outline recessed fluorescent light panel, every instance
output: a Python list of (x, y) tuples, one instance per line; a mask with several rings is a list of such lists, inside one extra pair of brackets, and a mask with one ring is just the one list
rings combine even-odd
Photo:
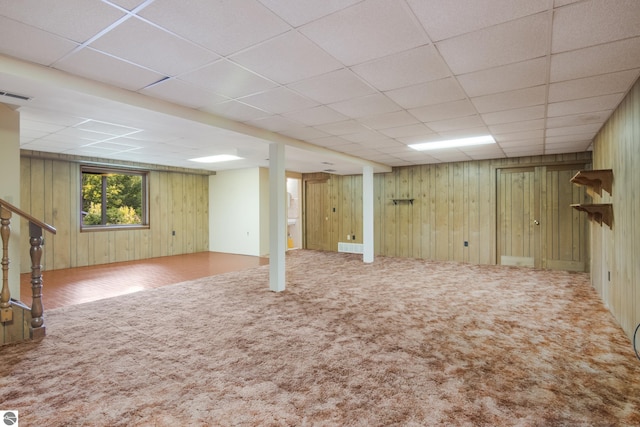
[(202, 163), (215, 163), (242, 159), (242, 158), (234, 155), (224, 154), (216, 155), (212, 156), (189, 159), (191, 161)]
[(420, 151), (451, 148), (479, 145), (490, 144), (497, 142), (491, 135), (482, 136), (465, 138), (448, 140), (429, 142), (408, 145), (411, 148)]

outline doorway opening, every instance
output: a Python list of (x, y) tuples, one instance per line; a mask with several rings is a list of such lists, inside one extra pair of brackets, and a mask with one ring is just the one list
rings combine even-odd
[(287, 177), (286, 181), (287, 197), (287, 249), (296, 249), (302, 247), (302, 236), (301, 211), (300, 207), (301, 197), (301, 178)]

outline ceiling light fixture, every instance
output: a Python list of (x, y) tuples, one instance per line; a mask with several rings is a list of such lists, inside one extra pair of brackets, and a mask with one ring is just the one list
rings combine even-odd
[(496, 143), (495, 139), (490, 135), (486, 135), (482, 136), (457, 139), (412, 144), (409, 145), (410, 148), (420, 151), (440, 149), (453, 148), (458, 147), (480, 145)]
[(242, 158), (234, 155), (224, 154), (216, 155), (204, 157), (189, 159), (191, 161), (202, 163), (213, 163), (229, 161), (242, 159)]

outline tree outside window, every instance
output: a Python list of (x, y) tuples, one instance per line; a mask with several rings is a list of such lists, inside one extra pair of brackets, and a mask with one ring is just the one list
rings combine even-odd
[(147, 224), (146, 217), (146, 172), (130, 171), (89, 167), (82, 167), (82, 225), (88, 227), (142, 226)]

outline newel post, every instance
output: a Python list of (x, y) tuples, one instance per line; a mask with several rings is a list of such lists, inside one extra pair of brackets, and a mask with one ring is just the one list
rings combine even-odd
[(31, 339), (45, 337), (45, 329), (43, 315), (42, 290), (42, 277), (41, 268), (42, 270), (41, 260), (44, 240), (42, 236), (42, 228), (31, 222), (29, 223), (30, 235), (30, 243), (31, 271), (32, 302), (31, 311), (32, 318), (31, 323)]
[(10, 292), (8, 280), (9, 266), (9, 252), (8, 248), (10, 233), (10, 221), (12, 214), (10, 211), (1, 206), (0, 207), (0, 233), (2, 240), (2, 248), (3, 246), (1, 266), (2, 264), (2, 289), (0, 293), (0, 322), (10, 322), (13, 318), (13, 313), (10, 302)]

